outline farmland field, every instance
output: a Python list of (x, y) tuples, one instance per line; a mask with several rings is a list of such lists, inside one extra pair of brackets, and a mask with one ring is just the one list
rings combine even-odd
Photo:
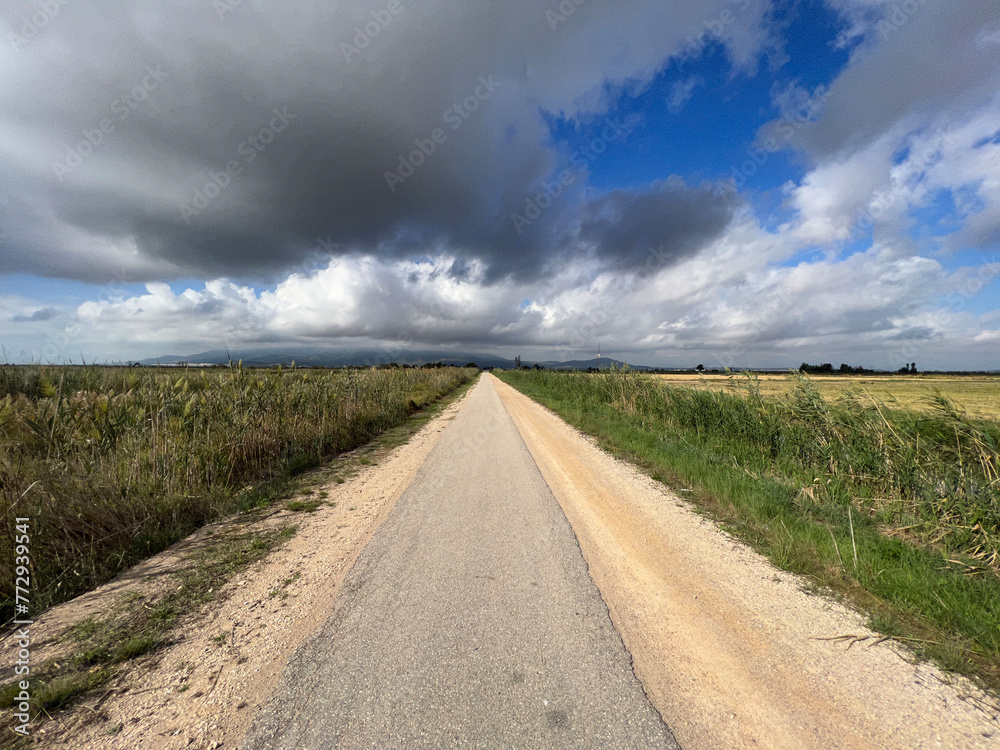
[(251, 370), (237, 367), (206, 370), (69, 367), (0, 367), (0, 499), (3, 509), (0, 540), (0, 614), (5, 620), (13, 611), (15, 518), (30, 518), (32, 613), (96, 586), (145, 557), (158, 552), (219, 515), (268, 502), (273, 483), (320, 464), (328, 456), (363, 444), (474, 377), (477, 370), (453, 368), (338, 370)]
[[(938, 375), (901, 376), (883, 375), (825, 375), (812, 378), (811, 383), (828, 402), (842, 395), (853, 393), (872, 396), (889, 406), (927, 411), (933, 408), (930, 398), (939, 393), (951, 399), (971, 417), (1000, 420), (1000, 376), (960, 376)], [(655, 377), (672, 386), (736, 393), (740, 390), (740, 377), (718, 374), (666, 374)], [(792, 393), (798, 381), (790, 374), (759, 374), (758, 378), (760, 393), (766, 397), (785, 397)]]
[[(933, 379), (879, 378), (850, 379), (802, 378), (673, 378), (617, 370), (599, 374), (511, 371), (498, 376), (599, 440), (602, 446), (644, 468), (652, 476), (671, 485), (781, 567), (808, 576), (870, 614), (873, 629), (902, 639), (949, 669), (976, 675), (997, 689), (1000, 684), (1000, 420), (978, 417), (990, 410), (992, 381), (953, 383), (947, 380), (936, 394)], [(971, 400), (979, 405), (976, 417), (960, 408)], [(855, 388), (866, 383), (869, 395)]]

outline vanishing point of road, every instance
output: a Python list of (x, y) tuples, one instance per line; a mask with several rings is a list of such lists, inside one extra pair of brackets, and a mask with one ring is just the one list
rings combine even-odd
[(676, 743), (633, 672), (631, 659), (590, 576), (576, 537), (498, 396), (491, 377), (485, 375), (473, 389), (466, 402), (348, 574), (331, 617), (291, 660), (279, 687), (258, 718), (245, 743), (246, 749), (467, 747), (484, 748), (677, 748)]

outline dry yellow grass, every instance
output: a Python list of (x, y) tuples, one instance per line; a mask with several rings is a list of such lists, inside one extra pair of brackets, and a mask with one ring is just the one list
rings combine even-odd
[[(844, 393), (856, 392), (867, 393), (891, 406), (922, 410), (928, 408), (927, 398), (937, 393), (945, 395), (965, 410), (970, 417), (995, 420), (1000, 419), (1000, 376), (974, 376), (922, 375), (916, 377), (879, 375), (825, 376), (812, 376), (812, 381), (825, 398), (832, 400)], [(669, 374), (656, 376), (661, 380), (675, 386), (735, 392), (739, 375), (729, 376), (718, 374)], [(793, 376), (780, 374), (762, 374), (758, 376), (761, 393), (768, 397), (780, 397), (788, 393), (795, 383)]]

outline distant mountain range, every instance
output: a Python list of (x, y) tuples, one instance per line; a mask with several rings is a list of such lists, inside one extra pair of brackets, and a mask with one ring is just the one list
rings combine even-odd
[[(176, 365), (183, 362), (192, 365), (226, 364), (230, 361), (242, 361), (246, 366), (264, 367), (294, 364), (305, 367), (372, 366), (393, 363), (409, 365), (419, 365), (441, 362), (447, 365), (461, 366), (471, 363), (484, 367), (511, 369), (515, 366), (514, 360), (483, 353), (445, 353), (432, 351), (382, 350), (378, 349), (346, 351), (301, 348), (297, 349), (257, 349), (228, 351), (216, 350), (183, 356), (173, 355), (141, 360), (140, 365)], [(522, 366), (532, 366), (537, 363), (548, 369), (585, 369), (598, 366), (597, 358), (585, 360), (559, 361), (537, 361), (522, 358)], [(602, 356), (599, 367), (624, 366), (624, 362)], [(630, 368), (638, 370), (653, 369), (648, 367), (629, 363)]]

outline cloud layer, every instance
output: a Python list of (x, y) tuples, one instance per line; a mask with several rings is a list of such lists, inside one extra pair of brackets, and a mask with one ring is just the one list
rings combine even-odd
[[(559, 157), (548, 141), (543, 114), (585, 118), (601, 114), (616, 90), (640, 85), (701, 33), (726, 2), (665, 3), (648, 0), (583, 4), (554, 22), (535, 1), (496, 3), (407, 0), (323, 4), (169, 2), (154, 0), (137, 9), (110, 2), (64, 5), (30, 40), (30, 19), (38, 6), (22, 2), (8, 16), (14, 49), (5, 49), (2, 97), (13, 104), (0, 121), (0, 163), (8, 176), (0, 186), (6, 216), (0, 272), (28, 272), (101, 282), (122, 267), (139, 281), (196, 274), (266, 278), (319, 257), (362, 249), (387, 259), (442, 249), (487, 263), (492, 276), (542, 274), (552, 256), (563, 252), (549, 231), (519, 232), (509, 218), (549, 180)], [(763, 3), (726, 31), (733, 59), (748, 64), (767, 39), (761, 25)], [(583, 202), (580, 191), (570, 191), (546, 212), (543, 226), (579, 225)]]
[[(1000, 16), (988, 3), (826, 0), (842, 21), (837, 44), (852, 50), (849, 64), (828, 83), (812, 91), (781, 77), (782, 29), (770, 0), (576, 2), (393, 0), (318, 4), (261, 2), (36, 3), (16, 0), (0, 21), (0, 96), (7, 104), (0, 115), (0, 273), (81, 281), (94, 286), (91, 301), (66, 305), (25, 291), (0, 298), (3, 346), (47, 360), (75, 356), (74, 347), (120, 358), (251, 342), (404, 342), (437, 346), (522, 348), (570, 357), (610, 340), (622, 355), (654, 363), (780, 364), (823, 351), (882, 367), (923, 352), (943, 365), (995, 366), (1000, 235)], [(570, 158), (552, 136), (551, 121), (602, 124), (608, 143), (642, 123), (612, 112), (669, 70), (722, 48), (732, 76), (756, 76), (764, 60), (774, 70), (773, 119), (755, 138), (805, 164), (801, 176), (785, 185), (775, 214), (721, 180), (665, 174), (650, 182), (604, 190), (591, 185), (588, 159)], [(681, 114), (707, 80), (686, 72), (669, 89), (668, 110)], [(125, 293), (122, 282), (146, 283), (145, 293)]]

